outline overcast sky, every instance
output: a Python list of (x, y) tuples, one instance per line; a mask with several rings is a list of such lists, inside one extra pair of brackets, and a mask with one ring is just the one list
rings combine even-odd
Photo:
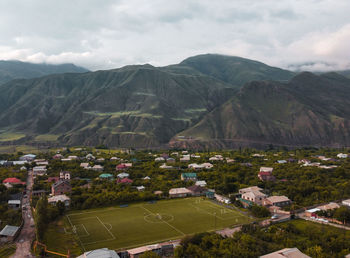
[(273, 66), (288, 67), (308, 62), (304, 69), (313, 70), (350, 69), (350, 0), (182, 0), (178, 1), (162, 0), (0, 0), (0, 60), (16, 59), (29, 62), (66, 63), (74, 63), (93, 70), (114, 68), (129, 64), (138, 64), (149, 63), (156, 66), (160, 66), (177, 63), (190, 56), (207, 53), (215, 53), (240, 56), (261, 61)]

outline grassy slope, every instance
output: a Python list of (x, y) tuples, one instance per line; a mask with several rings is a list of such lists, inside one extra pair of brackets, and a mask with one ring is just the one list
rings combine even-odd
[(332, 74), (317, 76), (305, 72), (296, 77), (289, 83), (285, 84), (273, 82), (255, 82), (245, 85), (239, 94), (207, 115), (198, 123), (184, 132), (178, 134), (192, 136), (203, 140), (218, 139), (216, 140), (226, 139), (277, 144), (296, 145), (326, 145), (335, 144), (333, 146), (350, 144), (350, 133), (347, 129), (350, 122), (350, 114), (347, 107), (350, 103), (347, 97), (350, 93), (350, 81), (340, 76)]

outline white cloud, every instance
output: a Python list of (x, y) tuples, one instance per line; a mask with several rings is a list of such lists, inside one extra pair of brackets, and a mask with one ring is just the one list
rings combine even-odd
[[(282, 1), (268, 0), (219, 0), (215, 1), (207, 0), (198, 1), (194, 0), (173, 1), (161, 0), (132, 0), (106, 1), (78, 0), (74, 1), (2, 0), (0, 4), (0, 59), (18, 59), (24, 61), (53, 63), (70, 62), (95, 70), (119, 67), (128, 64), (150, 63), (154, 65), (165, 65), (179, 62), (186, 57), (203, 53), (218, 53), (236, 55), (259, 60), (272, 65), (287, 67), (291, 64), (314, 63), (313, 67), (330, 68), (347, 68), (350, 52), (350, 24), (348, 18), (350, 4), (349, 0), (286, 0)], [(331, 65), (321, 66), (326, 63)]]

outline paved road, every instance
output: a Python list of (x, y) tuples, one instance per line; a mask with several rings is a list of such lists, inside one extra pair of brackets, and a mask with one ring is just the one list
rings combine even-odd
[(32, 190), (33, 184), (33, 173), (31, 170), (29, 173), (28, 171), (26, 194), (27, 197), (22, 199), (22, 206), (26, 206), (26, 208), (23, 212), (24, 221), (24, 225), (19, 235), (16, 240), (16, 250), (15, 254), (10, 257), (12, 258), (29, 258), (36, 257), (31, 254), (30, 249), (31, 251), (31, 244), (35, 237), (35, 231), (34, 222), (32, 214), (30, 207), (30, 200), (29, 198)]

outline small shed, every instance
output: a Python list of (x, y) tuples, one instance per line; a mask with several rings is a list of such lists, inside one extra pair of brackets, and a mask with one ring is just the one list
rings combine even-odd
[(1, 230), (0, 235), (1, 242), (6, 242), (13, 241), (15, 238), (19, 229), (19, 227), (15, 226), (7, 225)]

